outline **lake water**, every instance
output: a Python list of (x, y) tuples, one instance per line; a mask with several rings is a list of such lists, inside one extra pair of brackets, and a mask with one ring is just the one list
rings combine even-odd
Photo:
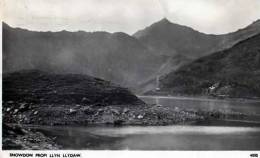
[(124, 127), (105, 127), (100, 126), (98, 127), (38, 127), (45, 135), (56, 137), (56, 141), (63, 146), (64, 149), (105, 150), (260, 150), (260, 127), (238, 127), (216, 126), (166, 126), (138, 127), (134, 126)]
[(174, 106), (181, 109), (210, 110), (236, 111), (252, 115), (254, 119), (242, 120), (226, 120), (210, 122), (200, 122), (193, 125), (156, 126), (143, 127), (137, 126), (116, 127), (108, 126), (84, 127), (35, 127), (45, 134), (52, 137), (56, 137), (56, 141), (63, 146), (64, 149), (79, 149), (102, 150), (260, 150), (260, 123), (259, 119), (260, 109), (260, 102), (254, 101), (235, 101), (189, 98), (174, 98), (164, 97), (160, 98), (156, 97), (141, 97), (145, 102), (160, 104), (163, 106)]

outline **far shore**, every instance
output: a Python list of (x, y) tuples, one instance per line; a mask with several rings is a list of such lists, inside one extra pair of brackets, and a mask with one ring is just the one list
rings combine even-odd
[(249, 102), (251, 101), (256, 102), (260, 102), (260, 98), (255, 97), (249, 98), (240, 98), (224, 97), (207, 96), (201, 96), (201, 95), (196, 96), (182, 95), (137, 95), (137, 97), (142, 98), (153, 98), (164, 99), (168, 99), (185, 100), (189, 100), (206, 101), (240, 101), (238, 102), (243, 101)]

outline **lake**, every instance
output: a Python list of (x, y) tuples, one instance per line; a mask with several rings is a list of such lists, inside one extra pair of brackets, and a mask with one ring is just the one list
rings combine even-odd
[(249, 114), (252, 116), (244, 120), (219, 120), (203, 122), (198, 122), (191, 125), (156, 126), (140, 127), (142, 126), (128, 126), (118, 127), (108, 126), (74, 127), (41, 127), (43, 126), (34, 127), (49, 136), (56, 138), (57, 143), (62, 145), (64, 149), (112, 150), (260, 150), (260, 121), (259, 117), (260, 111), (260, 102), (251, 100), (238, 101), (234, 100), (223, 100), (191, 98), (161, 97), (146, 97), (139, 97), (146, 102), (151, 104), (155, 103), (164, 106), (174, 106), (179, 109), (200, 110), (211, 110), (234, 111)]
[(239, 127), (217, 126), (161, 126), (139, 127), (135, 126), (123, 127), (119, 127), (99, 126), (97, 127), (37, 127), (40, 131), (49, 136), (56, 137), (57, 143), (62, 145), (64, 149), (105, 150), (260, 150), (260, 127)]

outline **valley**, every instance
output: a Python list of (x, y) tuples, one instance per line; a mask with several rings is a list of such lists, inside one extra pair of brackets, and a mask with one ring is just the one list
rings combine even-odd
[[(259, 104), (260, 92), (260, 20), (256, 21), (247, 27), (228, 34), (218, 35), (212, 35), (203, 33), (186, 26), (175, 24), (165, 18), (131, 35), (121, 32), (110, 33), (105, 31), (93, 32), (78, 31), (42, 32), (32, 31), (20, 28), (14, 28), (3, 22), (3, 63), (2, 88), (3, 137), (3, 149), (33, 150), (46, 149), (91, 149), (98, 150), (103, 149), (120, 150), (124, 149), (137, 150), (203, 150), (219, 150), (223, 149), (238, 150), (252, 150), (259, 149), (260, 144), (250, 139), (259, 140), (260, 114)], [(191, 140), (198, 142), (204, 142), (199, 145), (186, 143)], [(226, 145), (226, 140), (231, 141)], [(220, 139), (223, 135), (225, 139)], [(161, 144), (159, 140), (164, 140)]]

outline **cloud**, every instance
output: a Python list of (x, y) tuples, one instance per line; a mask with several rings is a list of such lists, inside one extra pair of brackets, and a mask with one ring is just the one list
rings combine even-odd
[(231, 32), (244, 27), (248, 25), (254, 21), (260, 18), (260, 0), (172, 0), (174, 1), (166, 0), (162, 0), (162, 4), (165, 8), (166, 16), (172, 21), (182, 24), (190, 26), (200, 31), (208, 33), (214, 33), (219, 34), (224, 33)]
[(12, 26), (24, 27), (29, 29), (46, 31), (50, 30), (54, 31), (63, 30), (68, 30), (72, 31), (81, 30), (91, 31), (102, 30), (113, 32), (122, 31), (130, 34), (151, 24), (161, 19), (165, 16), (173, 22), (190, 26), (200, 31), (208, 33), (224, 33), (234, 31), (247, 25), (253, 21), (260, 18), (260, 0), (3, 0), (4, 8), (4, 20)]

